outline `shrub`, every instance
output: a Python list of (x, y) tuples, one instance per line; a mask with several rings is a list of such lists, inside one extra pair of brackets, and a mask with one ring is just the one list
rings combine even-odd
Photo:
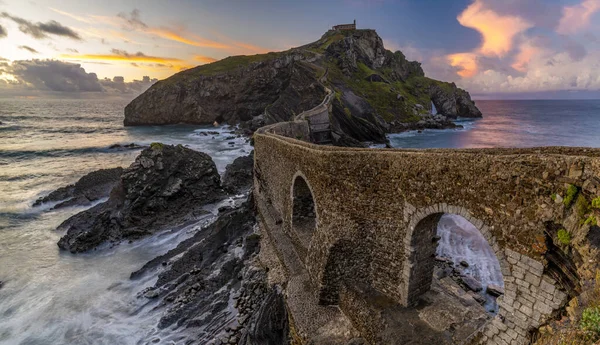
[(556, 201), (557, 195), (558, 194), (554, 193), (551, 195), (551, 199), (554, 201)]
[(598, 197), (594, 199), (592, 201), (592, 208), (600, 209), (600, 197)]
[(566, 195), (563, 201), (564, 205), (568, 207), (570, 207), (574, 200), (574, 199), (578, 192), (578, 188), (575, 186), (571, 184), (569, 184)]
[(596, 306), (597, 307), (589, 307), (584, 310), (582, 314), (582, 318), (580, 324), (580, 328), (591, 335), (595, 339), (600, 338), (600, 307)]
[(568, 231), (564, 229), (560, 229), (557, 234), (557, 235), (559, 242), (565, 245), (569, 245), (571, 241), (571, 235)]
[(582, 218), (590, 211), (590, 207), (589, 203), (585, 197), (581, 194), (579, 194), (575, 204), (575, 208), (579, 217)]

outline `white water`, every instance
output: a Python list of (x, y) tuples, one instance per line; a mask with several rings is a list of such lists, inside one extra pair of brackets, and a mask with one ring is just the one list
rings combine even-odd
[[(122, 127), (124, 102), (56, 100), (27, 101), (0, 101), (0, 120), (7, 125), (0, 125), (0, 280), (5, 284), (0, 290), (0, 345), (107, 345), (156, 344), (172, 344), (181, 342), (177, 339), (181, 334), (170, 329), (158, 330), (156, 326), (164, 309), (154, 310), (158, 301), (137, 297), (138, 293), (155, 282), (158, 272), (154, 271), (135, 281), (128, 279), (131, 273), (139, 269), (148, 261), (172, 249), (182, 240), (192, 235), (216, 213), (219, 206), (232, 200), (206, 207), (212, 214), (183, 229), (166, 231), (130, 244), (126, 242), (112, 248), (105, 246), (89, 253), (74, 255), (60, 251), (56, 244), (63, 233), (55, 230), (62, 221), (85, 208), (75, 207), (50, 211), (52, 205), (30, 206), (37, 198), (57, 188), (74, 182), (89, 171), (117, 166), (129, 166), (140, 150), (109, 150), (110, 145), (134, 143), (145, 145), (154, 142), (184, 145), (212, 156), (220, 173), (238, 156), (247, 155), (252, 149), (245, 138), (236, 138), (227, 127), (174, 126)], [(6, 126), (16, 129), (6, 131)]]
[(433, 102), (431, 102), (431, 108), (432, 106), (431, 113), (432, 115), (436, 115), (438, 113), (436, 108)]
[[(480, 281), (485, 291), (488, 285), (492, 284), (504, 287), (504, 283), (499, 262), (493, 250), (486, 240), (477, 228), (464, 218), (460, 216), (451, 214), (444, 214), (439, 221), (437, 232), (441, 238), (438, 245), (437, 251), (437, 255), (443, 257), (451, 259), (455, 266), (459, 266), (461, 261), (465, 261), (469, 264), (469, 268), (462, 268), (462, 271)], [(491, 307), (495, 308), (495, 303), (488, 303), (487, 307)], [(492, 302), (491, 298), (487, 298)]]

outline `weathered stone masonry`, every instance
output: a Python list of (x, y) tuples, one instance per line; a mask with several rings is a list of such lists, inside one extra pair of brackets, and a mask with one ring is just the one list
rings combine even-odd
[[(352, 298), (346, 296), (345, 281), (368, 286), (402, 305), (410, 305), (418, 295), (428, 289), (432, 276), (431, 252), (436, 250), (431, 238), (440, 215), (446, 212), (461, 215), (478, 228), (493, 248), (500, 262), (505, 282), (505, 295), (499, 298), (500, 312), (486, 327), (478, 342), (486, 344), (522, 344), (527, 342), (530, 331), (540, 326), (568, 299), (563, 287), (547, 274), (539, 247), (544, 238), (547, 222), (564, 223), (564, 206), (551, 200), (551, 194), (563, 192), (566, 183), (583, 184), (600, 178), (600, 150), (556, 148), (530, 149), (442, 150), (355, 149), (319, 146), (293, 139), (293, 131), (272, 129), (255, 134), (255, 195), (260, 210), (271, 210), (260, 215), (272, 225), (268, 230), (275, 233), (281, 231), (291, 237), (297, 237), (292, 229), (293, 195), (292, 183), (297, 176), (302, 176), (310, 187), (315, 204), (317, 225), (307, 250), (302, 256), (311, 283), (318, 288), (320, 304), (337, 304), (363, 334), (369, 329), (371, 320), (352, 309)], [(272, 133), (291, 134), (288, 138)], [(299, 122), (295, 128), (306, 131)], [(376, 343), (367, 333), (366, 340)]]

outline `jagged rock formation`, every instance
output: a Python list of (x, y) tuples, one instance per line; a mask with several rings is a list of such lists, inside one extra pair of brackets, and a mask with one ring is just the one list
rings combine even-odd
[[(452, 83), (445, 83), (425, 77), (419, 62), (408, 62), (403, 54), (386, 50), (381, 39), (374, 30), (353, 30), (349, 31), (329, 31), (317, 41), (307, 45), (282, 52), (250, 56), (236, 56), (181, 72), (155, 84), (147, 91), (131, 102), (125, 109), (125, 125), (167, 124), (178, 123), (210, 124), (214, 122), (247, 123), (246, 128), (255, 128), (256, 123), (271, 123), (292, 120), (294, 116), (319, 104), (325, 96), (325, 86), (336, 93), (331, 116), (332, 129), (341, 143), (351, 144), (355, 141), (385, 141), (385, 133), (417, 128), (452, 127), (450, 120), (457, 117), (481, 117), (481, 113), (471, 100), (469, 94)], [(428, 118), (433, 102), (441, 116), (437, 119)]]
[(237, 194), (248, 191), (251, 187), (253, 182), (253, 175), (254, 153), (253, 151), (250, 155), (236, 158), (232, 163), (228, 165), (222, 179), (222, 185), (224, 190), (232, 194)]
[(73, 216), (61, 224), (59, 228), (67, 229), (67, 233), (59, 240), (58, 245), (61, 249), (77, 252), (87, 251), (106, 241), (117, 242), (123, 239), (135, 239), (154, 232), (166, 226), (179, 225), (191, 220), (204, 213), (202, 206), (220, 199), (223, 195), (220, 183), (220, 177), (210, 155), (188, 149), (182, 146), (174, 146), (155, 143), (150, 148), (143, 150), (132, 165), (124, 171), (117, 186), (113, 189), (107, 201)]
[(97, 200), (107, 197), (112, 189), (119, 181), (124, 168), (119, 167), (110, 169), (103, 169), (91, 172), (82, 177), (73, 185), (62, 187), (52, 192), (48, 195), (38, 199), (34, 202), (33, 206), (37, 206), (51, 202), (60, 202), (52, 208), (55, 209), (71, 206), (80, 205), (85, 205)]

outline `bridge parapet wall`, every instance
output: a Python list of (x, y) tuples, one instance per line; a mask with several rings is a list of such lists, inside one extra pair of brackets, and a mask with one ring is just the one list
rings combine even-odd
[[(410, 303), (409, 285), (415, 271), (413, 238), (421, 220), (436, 213), (454, 213), (464, 216), (483, 233), (500, 260), (507, 292), (499, 301), (501, 315), (488, 325), (484, 339), (491, 344), (524, 344), (530, 330), (544, 322), (566, 299), (558, 284), (545, 273), (540, 249), (546, 237), (546, 222), (563, 223), (565, 215), (564, 205), (553, 202), (551, 195), (564, 192), (566, 183), (582, 184), (600, 178), (600, 150), (556, 148), (532, 149), (438, 150), (355, 149), (320, 146), (263, 132), (255, 135), (256, 194), (276, 208), (285, 232), (290, 232), (292, 208), (290, 192), (294, 177), (300, 172), (310, 184), (318, 213), (317, 229), (309, 246), (305, 264), (312, 281), (327, 293), (327, 301), (333, 298), (347, 272), (366, 271), (359, 275), (362, 282), (404, 305)], [(361, 259), (336, 264), (336, 259), (354, 256)], [(344, 248), (344, 253), (336, 253), (337, 248)], [(350, 245), (339, 246), (340, 240)]]

